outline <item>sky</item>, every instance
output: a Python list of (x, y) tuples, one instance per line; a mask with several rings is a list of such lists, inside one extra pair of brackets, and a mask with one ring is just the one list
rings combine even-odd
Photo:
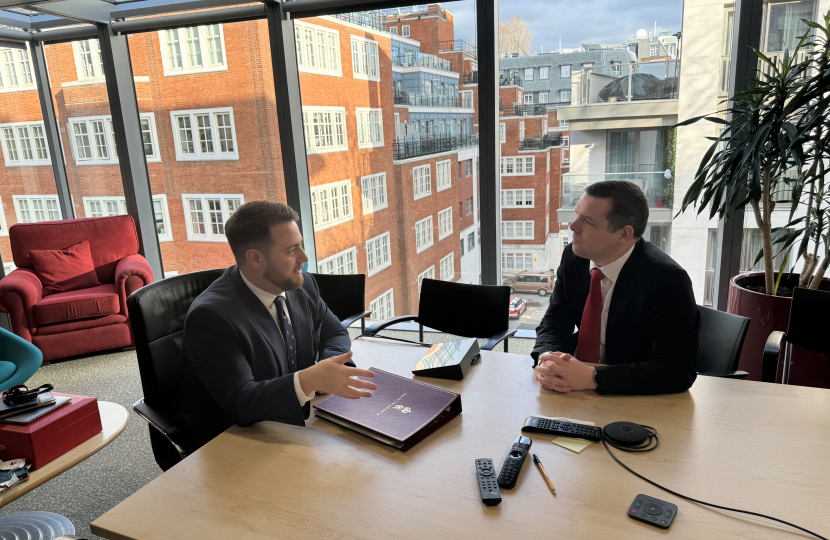
[[(560, 36), (563, 48), (576, 48), (585, 43), (617, 44), (626, 42), (641, 28), (653, 33), (656, 20), (658, 33), (664, 31), (681, 32), (682, 16), (682, 0), (641, 0), (634, 2), (630, 0), (500, 0), (499, 21), (505, 21), (515, 14), (521, 16), (528, 25), (532, 34), (531, 50), (538, 53), (543, 48), (545, 53), (558, 48)], [(442, 3), (443, 7), (451, 11), (455, 17), (455, 38), (474, 43), (475, 26), (474, 2), (470, 0), (463, 1)]]

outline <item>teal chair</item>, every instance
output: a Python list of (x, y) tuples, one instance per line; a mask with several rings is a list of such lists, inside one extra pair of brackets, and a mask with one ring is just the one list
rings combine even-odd
[(0, 328), (0, 392), (16, 386), (22, 385), (41, 367), (43, 356), (39, 349), (24, 339), (12, 333)]

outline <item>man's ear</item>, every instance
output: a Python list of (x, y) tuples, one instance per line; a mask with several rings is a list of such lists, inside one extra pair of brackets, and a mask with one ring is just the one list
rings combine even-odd
[(246, 261), (249, 266), (254, 269), (259, 270), (261, 269), (263, 261), (263, 257), (262, 253), (257, 250), (253, 248), (249, 248), (245, 254)]
[(634, 231), (632, 225), (626, 225), (620, 230), (620, 234), (619, 239), (626, 242), (634, 238)]

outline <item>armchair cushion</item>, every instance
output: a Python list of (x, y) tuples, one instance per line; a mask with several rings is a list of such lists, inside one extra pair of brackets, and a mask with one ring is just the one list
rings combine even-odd
[(35, 305), (35, 316), (38, 324), (42, 325), (108, 315), (120, 313), (120, 302), (114, 284), (107, 284), (86, 289), (54, 294), (44, 298)]
[(92, 259), (89, 241), (83, 241), (63, 249), (51, 250), (30, 250), (29, 254), (35, 270), (43, 285), (43, 291), (45, 295), (95, 287), (101, 284), (98, 279)]

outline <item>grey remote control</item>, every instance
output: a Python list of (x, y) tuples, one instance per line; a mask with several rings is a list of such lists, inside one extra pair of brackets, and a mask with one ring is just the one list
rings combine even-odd
[(530, 438), (524, 436), (520, 436), (514, 441), (510, 451), (505, 458), (503, 465), (498, 478), (498, 486), (509, 489), (515, 487), (516, 482), (528, 451), (532, 443)]
[(482, 500), (485, 505), (490, 506), (498, 505), (502, 501), (500, 490), (496, 480), (495, 469), (491, 458), (485, 458), (475, 460)]

